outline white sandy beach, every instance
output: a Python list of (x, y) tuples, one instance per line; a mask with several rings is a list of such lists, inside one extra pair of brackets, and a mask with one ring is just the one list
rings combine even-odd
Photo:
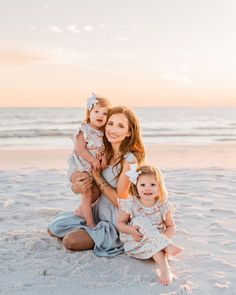
[(236, 145), (219, 145), (148, 145), (149, 162), (160, 167), (165, 175), (170, 201), (176, 204), (175, 218), (178, 229), (174, 241), (185, 248), (184, 253), (170, 261), (175, 277), (171, 286), (165, 287), (158, 284), (156, 271), (157, 267), (153, 261), (141, 261), (130, 258), (124, 254), (113, 258), (100, 258), (95, 256), (92, 251), (74, 252), (64, 249), (61, 243), (47, 235), (46, 229), (49, 222), (56, 214), (65, 210), (73, 210), (78, 204), (78, 198), (70, 190), (70, 186), (66, 177), (66, 160), (70, 150), (44, 150), (0, 151), (0, 274), (0, 294), (6, 295), (10, 294), (43, 295), (55, 294), (60, 295), (105, 294), (200, 294), (236, 294), (236, 223), (235, 219), (236, 205), (235, 199), (236, 193)]

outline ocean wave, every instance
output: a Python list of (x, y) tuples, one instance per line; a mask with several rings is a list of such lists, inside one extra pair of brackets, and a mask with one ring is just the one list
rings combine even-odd
[(19, 138), (23, 137), (27, 138), (40, 137), (59, 137), (63, 136), (63, 137), (67, 136), (70, 137), (73, 135), (74, 131), (75, 130), (63, 129), (64, 130), (58, 129), (49, 129), (45, 130), (31, 129), (29, 130), (13, 130), (15, 131), (10, 130), (0, 131), (0, 138)]
[[(0, 138), (26, 138), (47, 137), (66, 137), (71, 138), (76, 129), (28, 129), (26, 130), (8, 130), (0, 131)], [(208, 133), (198, 132), (197, 133), (191, 132), (182, 132), (180, 131), (172, 132), (168, 129), (164, 130), (162, 129), (158, 130), (152, 129), (153, 130), (143, 130), (142, 136), (147, 138), (151, 138), (158, 137), (156, 138), (170, 137), (168, 138), (175, 137), (191, 137), (191, 138), (195, 137), (200, 138), (200, 137), (205, 138), (207, 137), (236, 138), (236, 133), (230, 133), (226, 132), (226, 133), (221, 132), (217, 133), (213, 133), (207, 132)]]

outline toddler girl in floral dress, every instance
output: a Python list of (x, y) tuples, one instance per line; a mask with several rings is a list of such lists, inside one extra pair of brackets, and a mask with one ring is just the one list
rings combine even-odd
[(160, 270), (160, 275), (159, 282), (164, 285), (169, 285), (172, 280), (172, 274), (167, 259), (168, 255), (174, 256), (182, 252), (183, 249), (173, 244), (170, 239), (175, 233), (175, 223), (172, 214), (172, 207), (167, 200), (167, 193), (163, 177), (160, 171), (154, 167), (148, 165), (139, 167), (136, 171), (137, 166), (135, 163), (127, 173), (132, 183), (131, 188), (132, 196), (125, 200), (120, 199), (119, 202), (120, 212), (117, 225), (118, 230), (121, 232), (120, 237), (121, 240), (124, 244), (124, 251), (130, 256), (140, 259), (147, 259), (152, 258), (159, 264)]
[[(104, 148), (103, 141), (103, 132), (107, 119), (108, 112), (111, 107), (111, 103), (107, 99), (99, 97), (93, 93), (92, 95), (87, 101), (87, 108), (86, 119), (80, 126), (73, 138), (74, 140), (74, 150), (68, 160), (68, 176), (73, 186), (79, 178), (83, 177), (92, 176), (91, 171), (94, 169), (104, 169), (106, 166), (106, 160), (103, 152)], [(85, 218), (87, 227), (95, 227), (96, 225), (94, 221), (92, 210), (92, 205), (100, 195), (100, 191), (94, 181), (90, 190), (89, 189), (85, 195), (81, 195), (81, 206), (75, 210), (75, 214)]]

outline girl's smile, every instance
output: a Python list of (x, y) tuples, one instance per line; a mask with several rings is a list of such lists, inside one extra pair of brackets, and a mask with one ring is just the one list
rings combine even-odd
[(90, 118), (89, 116), (90, 122), (90, 126), (95, 129), (99, 129), (98, 130), (105, 126), (107, 120), (108, 108), (106, 107), (102, 107), (98, 104), (96, 104), (90, 112)]
[(154, 205), (156, 202), (158, 198), (159, 191), (159, 187), (155, 176), (154, 175), (142, 174), (144, 175), (141, 174), (138, 179), (137, 186), (137, 190), (140, 198), (140, 202), (144, 204), (142, 205)]

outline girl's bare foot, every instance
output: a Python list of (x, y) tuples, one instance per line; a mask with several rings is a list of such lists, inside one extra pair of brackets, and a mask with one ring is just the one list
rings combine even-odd
[(166, 267), (160, 267), (160, 270), (159, 283), (165, 286), (170, 285), (172, 283), (173, 277), (172, 273), (170, 268)]
[(78, 207), (74, 212), (75, 215), (80, 217), (84, 217), (84, 216), (80, 207)]
[(159, 279), (159, 283), (165, 286), (170, 285), (173, 279), (173, 276), (166, 257), (164, 251), (161, 251), (157, 253), (153, 256), (153, 258), (158, 265), (159, 265), (160, 269)]
[(179, 247), (173, 244), (168, 245), (164, 250), (165, 252), (168, 256), (175, 256), (181, 253), (184, 249), (184, 248)]
[(91, 228), (96, 227), (96, 224), (94, 223), (86, 223), (86, 226)]

